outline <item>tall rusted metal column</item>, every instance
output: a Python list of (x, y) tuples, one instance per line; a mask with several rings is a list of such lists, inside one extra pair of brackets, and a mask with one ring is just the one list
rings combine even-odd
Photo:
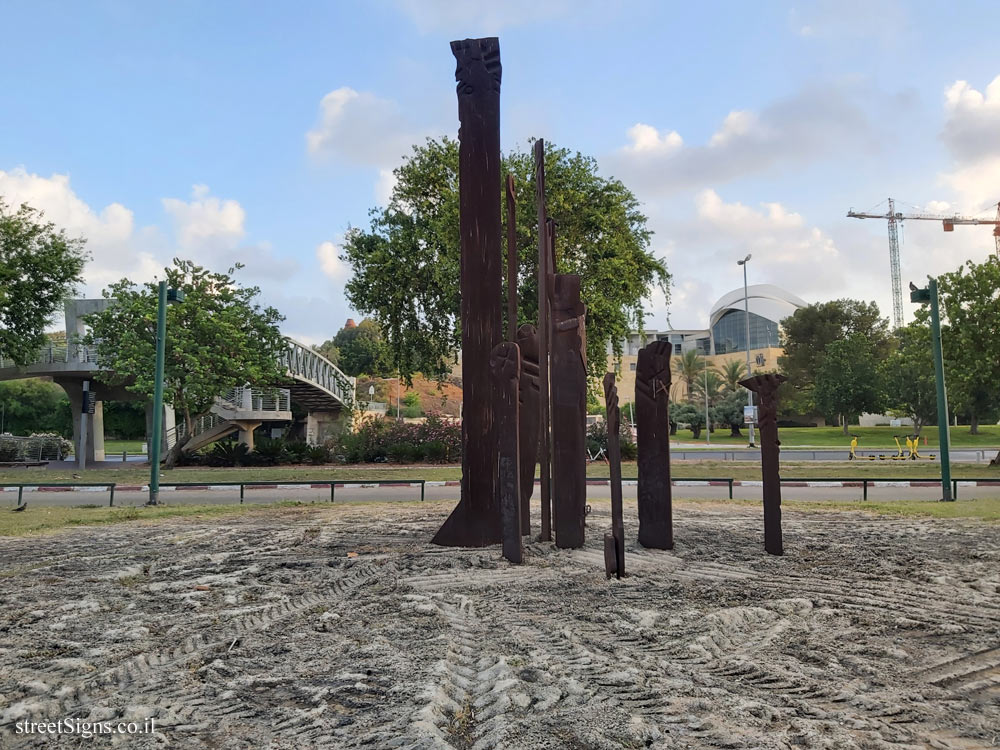
[(494, 419), (494, 391), (490, 375), (490, 358), (493, 347), (502, 342), (502, 232), (499, 196), (501, 192), (500, 147), (500, 109), (501, 61), (497, 37), (452, 41), (451, 48), (457, 62), (456, 76), (460, 129), (459, 162), (463, 392), (461, 500), (432, 541), (441, 545), (478, 547), (498, 543), (501, 538), (500, 508), (497, 479), (498, 449)]
[(758, 394), (759, 399), (758, 416), (763, 488), (764, 532), (765, 551), (773, 555), (783, 555), (783, 546), (781, 520), (781, 492), (779, 459), (780, 445), (777, 426), (778, 387), (787, 380), (786, 376), (774, 373), (759, 375), (740, 381), (740, 385)]
[(664, 341), (654, 341), (639, 351), (636, 374), (635, 410), (637, 429), (639, 543), (646, 548), (673, 549), (672, 522), (672, 505), (669, 442), (669, 394), (671, 382), (671, 343)]
[(519, 410), (518, 417), (520, 461), (520, 475), (521, 531), (522, 535), (530, 535), (530, 501), (533, 493), (535, 469), (539, 451), (540, 411), (539, 378), (539, 338), (535, 326), (526, 324), (519, 327), (517, 341), (521, 354), (521, 368), (519, 394)]
[(518, 297), (517, 293), (518, 283), (518, 255), (516, 231), (516, 194), (513, 174), (507, 174), (505, 183), (506, 188), (505, 192), (507, 215), (507, 283), (508, 305), (507, 310), (508, 314), (507, 341), (516, 342), (518, 329), (517, 317)]
[(521, 563), (523, 556), (521, 536), (520, 482), (518, 441), (519, 437), (518, 421), (520, 366), (520, 354), (516, 343), (504, 342), (493, 348), (490, 365), (497, 398), (495, 411), (496, 417), (496, 432), (499, 446), (498, 469), (498, 480), (500, 496), (503, 556), (512, 563)]
[(575, 548), (583, 545), (585, 537), (586, 481), (586, 353), (585, 308), (580, 299), (580, 276), (573, 274), (555, 274), (552, 280), (552, 414), (552, 440), (553, 516), (556, 545), (561, 548)]
[(606, 572), (609, 578), (614, 574), (619, 579), (625, 574), (624, 552), (623, 509), (620, 440), (620, 412), (615, 373), (606, 373), (603, 383), (606, 408), (607, 451), (610, 473), (612, 532), (605, 535), (605, 556)]
[(541, 520), (540, 541), (551, 541), (551, 465), (550, 461), (551, 449), (550, 396), (549, 367), (550, 337), (548, 294), (548, 278), (555, 270), (549, 268), (549, 259), (547, 219), (545, 196), (544, 140), (538, 139), (534, 145), (538, 242), (537, 286), (538, 290), (539, 384), (540, 428), (539, 453), (541, 488)]

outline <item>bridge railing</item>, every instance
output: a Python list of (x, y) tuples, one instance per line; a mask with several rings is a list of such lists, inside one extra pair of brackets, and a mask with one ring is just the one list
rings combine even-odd
[(220, 397), (219, 405), (225, 408), (237, 411), (247, 411), (270, 412), (289, 411), (291, 407), (290, 391), (286, 388), (262, 388), (238, 387), (232, 389)]
[[(27, 366), (36, 365), (55, 364), (78, 363), (96, 364), (98, 360), (98, 345), (80, 345), (72, 346), (62, 345), (50, 345), (43, 347), (33, 359), (27, 363)], [(0, 356), (0, 369), (13, 368), (18, 365), (13, 359)]]
[(282, 356), (282, 362), (293, 377), (312, 382), (332, 394), (350, 409), (354, 403), (354, 381), (328, 360), (314, 350), (292, 339), (286, 338), (287, 348)]

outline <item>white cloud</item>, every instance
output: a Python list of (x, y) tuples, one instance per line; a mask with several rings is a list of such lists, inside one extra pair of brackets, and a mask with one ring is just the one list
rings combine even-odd
[(69, 236), (86, 238), (91, 260), (85, 268), (85, 288), (78, 291), (89, 296), (97, 296), (105, 286), (124, 277), (135, 278), (152, 278), (162, 270), (162, 262), (147, 249), (160, 243), (151, 231), (143, 230), (137, 233), (134, 226), (133, 212), (118, 202), (109, 204), (99, 211), (93, 209), (74, 192), (69, 175), (57, 174), (46, 177), (17, 168), (9, 171), (0, 171), (0, 194), (11, 207), (26, 203), (45, 213), (45, 218), (66, 231)]
[(696, 189), (789, 165), (799, 165), (827, 158), (829, 154), (850, 149), (856, 152), (870, 149), (874, 141), (874, 126), (860, 104), (861, 94), (847, 87), (829, 84), (800, 92), (769, 105), (758, 113), (745, 110), (732, 110), (704, 145), (687, 145), (679, 133), (644, 123), (635, 124), (626, 131), (627, 143), (605, 160), (612, 171), (637, 191), (654, 195), (670, 194), (687, 189)]
[(199, 184), (192, 187), (192, 200), (187, 202), (174, 198), (163, 198), (162, 203), (165, 211), (171, 217), (180, 247), (187, 250), (230, 249), (236, 247), (246, 234), (245, 225), (246, 213), (237, 200), (224, 200), (211, 196), (208, 186)]
[(353, 164), (382, 166), (395, 165), (414, 143), (412, 132), (395, 101), (381, 98), (369, 92), (360, 92), (346, 86), (334, 90), (325, 95), (320, 103), (319, 119), (315, 127), (306, 134), (307, 151), (314, 157), (333, 156)]
[(316, 258), (323, 273), (331, 280), (338, 283), (343, 283), (351, 271), (347, 264), (340, 260), (339, 255), (340, 250), (339, 246), (329, 241), (325, 241), (318, 245), (315, 252)]
[(660, 154), (673, 152), (683, 146), (683, 139), (675, 130), (662, 134), (655, 128), (643, 123), (638, 123), (628, 129), (626, 134), (630, 143), (624, 147), (624, 151), (636, 154)]
[(942, 182), (956, 192), (958, 202), (965, 212), (978, 213), (1000, 200), (1000, 92), (1000, 76), (996, 76), (981, 93), (964, 80), (955, 81), (944, 93), (946, 120), (941, 136), (954, 158), (952, 169), (941, 176)]

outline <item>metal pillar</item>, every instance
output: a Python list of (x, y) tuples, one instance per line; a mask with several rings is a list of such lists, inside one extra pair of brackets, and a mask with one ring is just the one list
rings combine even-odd
[(941, 336), (938, 292), (936, 278), (930, 278), (928, 288), (930, 295), (931, 333), (935, 372), (940, 452), (942, 496), (943, 501), (953, 501), (950, 466), (950, 430), (948, 418), (948, 409)]
[(153, 414), (153, 435), (150, 448), (151, 472), (148, 505), (158, 505), (162, 424), (163, 416), (163, 392), (167, 298), (167, 281), (159, 281), (158, 294), (156, 348)]

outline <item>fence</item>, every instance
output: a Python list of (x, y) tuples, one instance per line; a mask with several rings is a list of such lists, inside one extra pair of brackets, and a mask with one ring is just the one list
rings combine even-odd
[(0, 435), (0, 463), (27, 463), (62, 460), (64, 455), (63, 448), (63, 439), (58, 436), (37, 436), (27, 437), (7, 435)]
[[(189, 482), (160, 482), (160, 489), (173, 488), (183, 490), (201, 490), (239, 488), (239, 503), (244, 503), (246, 488), (271, 489), (329, 489), (330, 503), (335, 502), (337, 487), (357, 486), (366, 487), (420, 487), (420, 501), (425, 501), (427, 483), (437, 487), (445, 483), (441, 481), (418, 479), (382, 480), (313, 480), (298, 481)], [(940, 480), (900, 478), (812, 477), (806, 478), (787, 477), (780, 480), (782, 485), (818, 487), (829, 486), (862, 488), (862, 501), (867, 501), (869, 486), (940, 487)], [(24, 488), (62, 490), (103, 488), (109, 492), (109, 506), (114, 506), (115, 489), (133, 491), (148, 489), (131, 485), (122, 485), (113, 482), (95, 483), (24, 482), (20, 483), (0, 483), (0, 492), (10, 489), (18, 489), (18, 505), (22, 504)], [(733, 486), (761, 486), (760, 480), (739, 480), (732, 477), (698, 478), (675, 477), (671, 482), (675, 486), (715, 485), (727, 486), (729, 499), (733, 499)], [(952, 497), (958, 499), (958, 486), (1000, 486), (1000, 477), (951, 479)], [(588, 484), (609, 484), (609, 480), (602, 478), (588, 478)], [(636, 479), (624, 479), (624, 483), (635, 484)]]

